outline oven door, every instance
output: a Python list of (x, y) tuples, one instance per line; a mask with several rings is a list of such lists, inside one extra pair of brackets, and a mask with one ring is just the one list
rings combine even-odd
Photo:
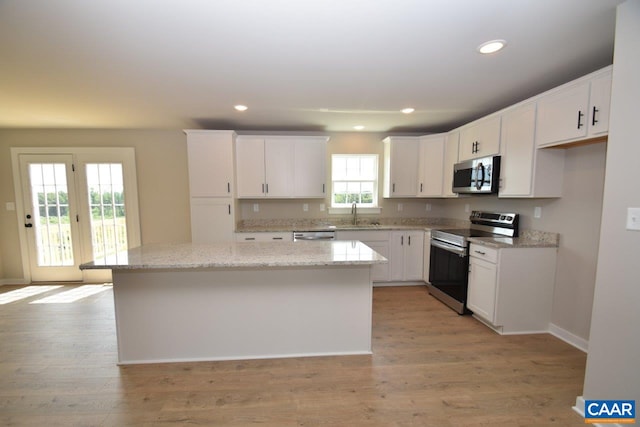
[(429, 276), (430, 284), (427, 285), (430, 293), (460, 314), (467, 312), (466, 307), (469, 259), (467, 249), (446, 243), (432, 238), (431, 245)]

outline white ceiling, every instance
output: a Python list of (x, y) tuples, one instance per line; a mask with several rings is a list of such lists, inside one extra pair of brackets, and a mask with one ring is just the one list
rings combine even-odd
[[(616, 5), (623, 0), (149, 0), (0, 0), (0, 127), (129, 128), (197, 128), (251, 130), (345, 131), (358, 124), (374, 132), (421, 132), (444, 131), (612, 63)], [(483, 57), (475, 51), (480, 43), (497, 38), (507, 39), (508, 46), (500, 53)], [(250, 108), (241, 114), (231, 107), (242, 102)], [(398, 111), (404, 107), (415, 107), (417, 112), (407, 116)]]

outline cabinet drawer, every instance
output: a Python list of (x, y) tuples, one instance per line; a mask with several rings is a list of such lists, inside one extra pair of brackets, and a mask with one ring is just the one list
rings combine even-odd
[(337, 240), (348, 240), (371, 241), (376, 241), (389, 242), (389, 231), (379, 230), (381, 231), (371, 231), (367, 230), (361, 231), (343, 231), (339, 230), (337, 233)]
[(470, 250), (469, 252), (470, 256), (475, 258), (482, 259), (489, 262), (493, 263), (497, 263), (498, 257), (498, 250), (493, 248), (489, 248), (489, 247), (473, 243), (470, 246)]
[(255, 242), (276, 241), (274, 242), (283, 241), (292, 241), (292, 233), (279, 233), (269, 232), (247, 233), (239, 232), (241, 233), (236, 233), (236, 242)]

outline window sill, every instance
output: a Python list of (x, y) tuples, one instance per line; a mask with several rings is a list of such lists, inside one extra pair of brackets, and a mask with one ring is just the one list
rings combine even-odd
[[(357, 207), (357, 214), (369, 215), (373, 215), (381, 213), (382, 208), (378, 207)], [(328, 208), (328, 214), (333, 215), (350, 215), (352, 212), (350, 207), (343, 207), (335, 208), (331, 207), (333, 208)]]

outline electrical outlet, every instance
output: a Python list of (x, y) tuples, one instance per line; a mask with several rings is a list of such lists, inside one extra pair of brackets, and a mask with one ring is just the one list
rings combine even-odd
[(399, 212), (403, 211), (403, 203), (398, 203), (397, 206), (397, 211)]
[(253, 206), (253, 212), (259, 212), (259, 205), (258, 203), (254, 203)]
[(627, 208), (627, 215), (626, 228), (627, 230), (640, 231), (640, 208)]
[(470, 212), (470, 206), (469, 204), (465, 204), (464, 207), (465, 212), (468, 213)]
[(325, 204), (323, 203), (321, 203), (319, 207), (320, 212), (321, 211), (325, 211)]
[(537, 219), (541, 218), (542, 214), (542, 208), (540, 207), (534, 207), (534, 218), (538, 218)]
[(430, 203), (426, 203), (425, 208), (426, 211), (431, 211), (432, 209), (432, 205)]
[(15, 203), (13, 202), (6, 202), (5, 207), (7, 211), (15, 211)]
[(309, 208), (309, 207), (308, 203), (304, 203), (303, 206), (303, 210), (304, 212), (308, 212)]

